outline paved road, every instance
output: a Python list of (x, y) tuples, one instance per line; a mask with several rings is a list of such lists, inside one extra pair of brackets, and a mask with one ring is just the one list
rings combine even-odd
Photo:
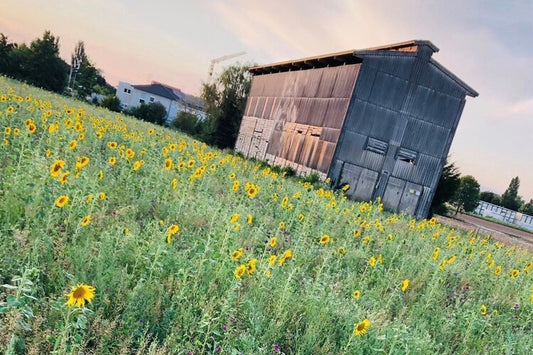
[(441, 223), (453, 226), (455, 228), (459, 228), (467, 230), (475, 230), (481, 234), (490, 234), (495, 239), (507, 244), (514, 244), (528, 249), (533, 251), (533, 233), (527, 232), (509, 227), (496, 223), (479, 218), (468, 215), (458, 214), (452, 218), (440, 216), (438, 216), (438, 219)]

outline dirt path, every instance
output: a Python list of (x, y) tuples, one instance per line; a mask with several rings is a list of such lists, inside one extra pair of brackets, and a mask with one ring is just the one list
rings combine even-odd
[(453, 218), (441, 216), (436, 216), (439, 222), (446, 225), (468, 231), (473, 230), (478, 234), (490, 234), (492, 238), (508, 245), (512, 244), (524, 248), (526, 248), (533, 252), (533, 233), (530, 233), (502, 225), (493, 222), (463, 214), (459, 214)]

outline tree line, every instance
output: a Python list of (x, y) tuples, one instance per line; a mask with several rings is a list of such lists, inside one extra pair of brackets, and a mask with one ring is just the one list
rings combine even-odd
[(10, 77), (47, 90), (63, 94), (68, 94), (84, 100), (93, 93), (104, 95), (113, 95), (116, 89), (107, 83), (100, 70), (96, 68), (85, 52), (85, 47), (82, 41), (78, 42), (71, 57), (70, 65), (59, 56), (59, 37), (55, 36), (49, 31), (45, 31), (42, 38), (37, 38), (31, 42), (29, 46), (24, 43), (9, 42), (7, 35), (0, 33), (0, 74)]

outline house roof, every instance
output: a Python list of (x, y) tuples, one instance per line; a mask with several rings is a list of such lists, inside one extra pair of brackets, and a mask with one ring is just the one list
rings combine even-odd
[[(439, 48), (434, 45), (431, 41), (425, 40), (411, 40), (403, 42), (363, 49), (355, 49), (292, 60), (252, 67), (248, 70), (254, 75), (268, 74), (273, 73), (306, 69), (339, 66), (349, 64), (361, 63), (364, 55), (376, 55), (383, 54), (379, 52), (401, 52), (405, 55), (411, 55), (415, 56), (422, 47), (430, 49), (432, 53), (438, 52)], [(431, 63), (433, 64), (459, 85), (464, 88), (468, 95), (475, 97), (479, 94), (455, 75), (433, 59), (431, 59)], [(395, 54), (400, 55), (400, 53)]]
[(175, 101), (182, 99), (184, 94), (178, 89), (173, 88), (159, 83), (153, 83), (149, 85), (132, 85), (135, 89), (146, 92), (166, 98)]

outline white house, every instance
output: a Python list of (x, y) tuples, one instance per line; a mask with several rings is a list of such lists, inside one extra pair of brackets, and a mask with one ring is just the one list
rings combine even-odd
[(117, 90), (117, 96), (121, 102), (122, 109), (127, 109), (141, 105), (143, 103), (160, 102), (166, 109), (167, 113), (165, 125), (169, 125), (179, 112), (183, 111), (195, 114), (199, 120), (204, 120), (206, 115), (203, 109), (203, 103), (201, 99), (184, 93), (179, 89), (157, 82), (153, 81), (148, 85), (132, 85), (126, 82), (120, 81)]

